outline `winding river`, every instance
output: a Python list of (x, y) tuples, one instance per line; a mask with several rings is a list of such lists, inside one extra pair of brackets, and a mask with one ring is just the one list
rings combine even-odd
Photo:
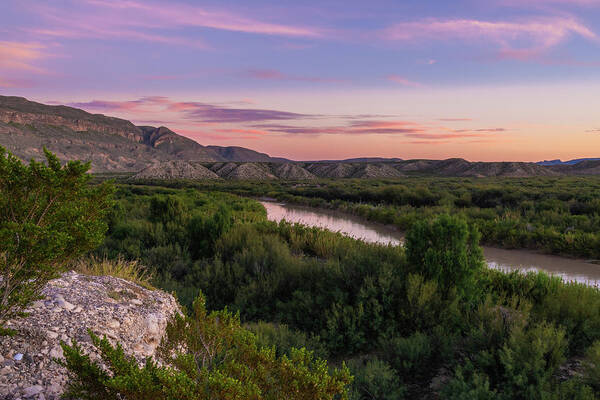
[[(336, 211), (286, 204), (270, 201), (261, 201), (267, 212), (268, 219), (277, 222), (283, 219), (289, 222), (298, 223), (310, 226), (315, 226), (337, 232), (369, 242), (396, 245), (400, 245), (403, 241), (403, 233), (392, 227), (367, 221), (359, 217)], [(528, 250), (510, 250), (483, 246), (484, 254), (489, 267), (507, 271), (516, 270), (526, 271), (541, 270), (560, 277), (567, 281), (576, 281), (598, 287), (600, 283), (600, 265), (587, 262), (583, 260), (543, 254)]]

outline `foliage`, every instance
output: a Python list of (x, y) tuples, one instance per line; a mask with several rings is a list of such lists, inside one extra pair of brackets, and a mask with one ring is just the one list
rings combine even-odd
[(68, 261), (98, 246), (103, 240), (107, 227), (103, 218), (111, 203), (112, 186), (106, 183), (92, 188), (89, 184), (90, 177), (87, 173), (90, 165), (73, 160), (62, 167), (56, 156), (44, 149), (46, 164), (32, 160), (29, 165), (25, 165), (13, 155), (0, 146), (0, 324), (7, 319), (17, 315), (25, 306), (38, 297), (40, 290), (47, 281), (55, 277), (65, 266)]
[(483, 243), (500, 247), (537, 249), (552, 253), (600, 259), (600, 233), (597, 228), (600, 224), (600, 178), (596, 176), (576, 177), (486, 178), (454, 178), (417, 176), (394, 179), (341, 179), (299, 183), (291, 181), (245, 182), (241, 181), (201, 182), (192, 185), (203, 190), (220, 190), (254, 197), (267, 195), (282, 201), (316, 207), (336, 209), (374, 221), (394, 225), (402, 230), (408, 230), (416, 222), (442, 214), (460, 215), (481, 233)]
[(276, 357), (274, 349), (257, 346), (255, 335), (241, 327), (239, 317), (226, 310), (210, 313), (206, 311), (204, 298), (201, 294), (194, 303), (192, 316), (175, 315), (168, 323), (165, 335), (158, 350), (159, 357), (168, 366), (161, 366), (151, 359), (147, 359), (141, 368), (134, 358), (126, 356), (120, 346), (112, 347), (106, 338), (100, 339), (90, 331), (94, 346), (100, 351), (102, 361), (107, 366), (107, 370), (82, 353), (80, 346), (75, 342), (70, 346), (61, 342), (66, 360), (60, 363), (68, 369), (71, 378), (67, 392), (67, 398), (96, 399), (162, 399), (177, 400), (278, 399), (319, 400), (324, 399), (347, 398), (346, 387), (351, 381), (348, 369), (344, 367), (329, 373), (326, 362), (313, 357), (312, 353), (304, 349), (291, 349), (289, 356)]
[(446, 291), (455, 288), (459, 291), (460, 295), (470, 298), (474, 296), (476, 274), (483, 268), (483, 255), (479, 244), (479, 235), (474, 227), (469, 227), (464, 221), (443, 214), (433, 222), (419, 222), (414, 225), (406, 237), (405, 248), (408, 262), (412, 270), (423, 275), (426, 279), (435, 281), (442, 290)]
[(278, 357), (285, 355), (290, 356), (292, 349), (296, 349), (305, 348), (310, 351), (318, 358), (326, 358), (328, 354), (324, 345), (320, 342), (318, 337), (311, 336), (301, 331), (290, 329), (287, 325), (283, 324), (269, 323), (261, 321), (246, 324), (245, 328), (256, 335), (257, 339), (257, 344), (261, 347), (274, 347)]
[(354, 377), (354, 383), (350, 395), (350, 400), (400, 400), (405, 398), (406, 390), (401, 384), (395, 371), (385, 362), (375, 358), (376, 359), (359, 359), (351, 360), (349, 364), (350, 370)]
[[(600, 339), (600, 291), (582, 284), (568, 283), (542, 273), (507, 273), (482, 267), (476, 229), (482, 227), (466, 209), (452, 217), (435, 215), (455, 211), (454, 190), (462, 202), (496, 207), (477, 209), (476, 217), (491, 221), (504, 206), (554, 210), (575, 188), (569, 186), (569, 194), (559, 190), (549, 196), (560, 203), (520, 203), (520, 192), (509, 196), (492, 188), (475, 193), (475, 187), (488, 181), (443, 181), (411, 191), (409, 178), (404, 190), (389, 182), (369, 189), (384, 194), (391, 203), (398, 195), (415, 205), (375, 206), (358, 197), (366, 182), (327, 183), (320, 189), (308, 184), (292, 190), (313, 190), (320, 194), (331, 192), (331, 201), (343, 208), (345, 203), (336, 201), (335, 196), (352, 198), (365, 213), (392, 209), (392, 220), (407, 212), (414, 230), (408, 232), (407, 248), (369, 244), (316, 228), (266, 221), (264, 210), (254, 201), (223, 193), (159, 187), (121, 186), (117, 206), (111, 219), (110, 235), (97, 252), (113, 257), (121, 253), (130, 258), (139, 258), (155, 272), (155, 285), (176, 292), (187, 306), (199, 288), (206, 294), (207, 310), (228, 309), (239, 313), (241, 321), (258, 335), (259, 344), (275, 348), (276, 356), (289, 355), (292, 347), (304, 347), (328, 358), (332, 366), (347, 359), (356, 377), (350, 391), (352, 396), (368, 396), (360, 387), (384, 397), (398, 389), (398, 398), (421, 398), (427, 395), (456, 399), (508, 399), (512, 398), (589, 399), (599, 394), (591, 369), (581, 378), (563, 378), (559, 372), (566, 361), (587, 356), (588, 366), (594, 365), (591, 346)], [(180, 225), (152, 218), (149, 205), (155, 196), (178, 197), (181, 207)], [(201, 251), (194, 250), (190, 226), (200, 227), (229, 213), (233, 222), (216, 232)], [(285, 182), (257, 183), (211, 183), (211, 188), (241, 188), (249, 194), (262, 188), (288, 189)], [(530, 192), (546, 193), (555, 190), (550, 182)], [(511, 187), (513, 181), (502, 181), (489, 186)], [(510, 212), (496, 221), (515, 220)], [(519, 181), (526, 193), (530, 185)], [(379, 393), (377, 387), (391, 388)]]

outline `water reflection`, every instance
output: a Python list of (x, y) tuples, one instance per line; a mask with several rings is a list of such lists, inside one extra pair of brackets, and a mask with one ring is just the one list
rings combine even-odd
[[(283, 219), (289, 222), (298, 223), (310, 226), (315, 226), (344, 234), (368, 242), (385, 244), (400, 245), (403, 241), (403, 234), (391, 227), (366, 221), (358, 217), (331, 210), (326, 210), (267, 201), (261, 201), (267, 212), (268, 219), (278, 222)], [(525, 271), (542, 270), (560, 277), (568, 281), (577, 281), (596, 286), (600, 283), (600, 266), (583, 260), (541, 254), (526, 250), (509, 250), (490, 247), (484, 247), (484, 254), (489, 267), (507, 271), (516, 270)]]

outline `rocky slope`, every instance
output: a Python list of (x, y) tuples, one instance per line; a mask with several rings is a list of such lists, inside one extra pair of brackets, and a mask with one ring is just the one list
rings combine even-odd
[(167, 180), (176, 179), (203, 180), (212, 179), (220, 179), (219, 175), (216, 174), (210, 170), (198, 163), (193, 163), (185, 161), (165, 161), (167, 162), (156, 163), (144, 169), (131, 178), (135, 180), (158, 179), (163, 179)]
[(574, 164), (563, 164), (548, 166), (547, 168), (559, 174), (576, 175), (600, 175), (600, 160), (591, 160), (584, 160)]
[(158, 290), (150, 291), (132, 283), (118, 278), (103, 276), (90, 276), (69, 272), (47, 284), (43, 290), (43, 299), (34, 303), (28, 310), (29, 316), (9, 321), (7, 325), (18, 332), (14, 337), (0, 336), (0, 399), (59, 399), (67, 378), (66, 371), (51, 359), (63, 357), (59, 341), (70, 342), (73, 338), (80, 343), (85, 351), (97, 357), (91, 345), (88, 329), (101, 336), (106, 335), (113, 344), (118, 341), (122, 344), (126, 353), (134, 356), (140, 361), (153, 354), (163, 335), (168, 318), (178, 310), (177, 302), (171, 295)]
[(43, 155), (41, 150), (44, 145), (63, 161), (77, 159), (92, 162), (92, 172), (139, 171), (155, 162), (175, 160), (196, 161), (282, 161), (266, 154), (239, 147), (204, 146), (178, 134), (165, 127), (136, 126), (129, 121), (97, 114), (91, 114), (79, 109), (63, 106), (52, 106), (29, 101), (20, 97), (0, 96), (0, 144), (25, 161), (33, 158), (42, 161)]
[[(189, 179), (215, 179), (214, 174), (221, 178), (231, 180), (266, 180), (279, 179), (286, 180), (343, 179), (401, 179), (406, 176), (417, 175), (456, 177), (523, 177), (546, 176), (583, 175), (600, 174), (600, 161), (583, 161), (574, 165), (543, 166), (535, 163), (515, 162), (470, 162), (463, 159), (455, 158), (444, 160), (410, 160), (394, 162), (297, 162), (278, 163), (266, 162), (238, 163), (240, 162), (192, 163), (175, 164), (168, 162), (158, 163), (135, 176), (136, 179), (176, 179), (183, 176)], [(204, 172), (193, 174), (187, 170), (200, 169)], [(174, 170), (181, 165), (181, 171)]]

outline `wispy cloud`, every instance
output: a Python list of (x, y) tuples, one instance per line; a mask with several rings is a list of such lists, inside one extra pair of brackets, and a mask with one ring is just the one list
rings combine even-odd
[(29, 10), (37, 13), (46, 20), (47, 26), (26, 29), (31, 33), (41, 36), (58, 37), (75, 39), (82, 38), (97, 38), (142, 41), (202, 48), (209, 46), (195, 35), (191, 36), (177, 33), (186, 28), (201, 28), (245, 33), (288, 37), (311, 38), (320, 37), (323, 33), (315, 28), (285, 23), (269, 22), (230, 11), (226, 7), (210, 8), (176, 2), (151, 2), (131, 0), (82, 0), (77, 2), (72, 1), (69, 7), (58, 8), (48, 4), (31, 4)]
[(388, 80), (406, 87), (411, 87), (415, 88), (422, 87), (423, 85), (417, 82), (412, 81), (401, 76), (397, 75), (390, 75), (386, 77)]
[(0, 41), (0, 69), (11, 70), (23, 70), (33, 72), (44, 72), (43, 69), (35, 65), (35, 62), (47, 56), (44, 45), (38, 43), (34, 43), (7, 41)]
[(573, 6), (600, 6), (600, 0), (529, 0), (525, 1), (521, 0), (498, 0), (499, 4), (505, 5), (516, 6), (522, 8), (534, 6), (562, 5)]
[(410, 121), (384, 120), (364, 120), (362, 121), (355, 121), (345, 125), (308, 127), (283, 124), (257, 124), (253, 126), (275, 133), (282, 133), (292, 135), (386, 135), (403, 137), (422, 140), (428, 142), (432, 141), (483, 138), (489, 138), (498, 133), (505, 132), (505, 128), (488, 128), (466, 129), (457, 130), (435, 125), (430, 126)]
[(430, 41), (453, 41), (493, 43), (496, 47), (499, 55), (506, 58), (525, 59), (537, 56), (556, 46), (572, 36), (579, 36), (590, 40), (597, 41), (598, 37), (596, 33), (575, 18), (567, 17), (546, 17), (544, 18), (534, 18), (515, 21), (490, 21), (471, 19), (429, 19), (418, 21), (398, 23), (384, 30), (381, 35), (383, 39), (401, 42)]
[(0, 77), (0, 87), (9, 88), (26, 88), (34, 86), (34, 82), (30, 80), (23, 79), (7, 78)]
[(594, 128), (592, 129), (586, 130), (587, 133), (600, 133), (600, 128)]
[(148, 96), (136, 100), (124, 101), (95, 100), (68, 104), (74, 107), (103, 112), (133, 112), (141, 114), (164, 112), (178, 113), (181, 120), (206, 123), (241, 123), (282, 120), (296, 120), (314, 117), (309, 115), (278, 110), (253, 108), (238, 108), (200, 102), (182, 101), (174, 101), (166, 97), (158, 96)]
[(298, 81), (302, 82), (325, 83), (343, 83), (347, 80), (336, 78), (317, 77), (309, 76), (305, 76), (293, 75), (287, 74), (277, 70), (269, 69), (249, 69), (244, 71), (242, 75), (255, 79), (265, 80), (286, 81)]
[(439, 118), (438, 121), (449, 122), (459, 122), (472, 121), (472, 119), (470, 118)]

